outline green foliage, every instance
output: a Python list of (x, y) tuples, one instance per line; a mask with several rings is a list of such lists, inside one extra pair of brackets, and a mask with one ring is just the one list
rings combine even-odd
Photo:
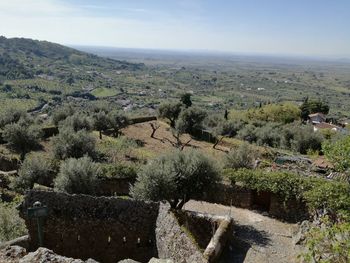
[(239, 149), (231, 149), (229, 153), (225, 156), (225, 167), (234, 169), (243, 168), (253, 168), (255, 159), (257, 158), (257, 154), (253, 147), (251, 146), (247, 143), (243, 143), (237, 148)]
[(101, 177), (114, 178), (127, 178), (133, 180), (134, 178), (135, 180), (137, 175), (136, 168), (133, 166), (122, 164), (118, 163), (120, 164), (105, 164), (101, 165)]
[(259, 191), (268, 191), (279, 195), (287, 200), (293, 198), (303, 200), (311, 211), (315, 211), (319, 209), (326, 209), (332, 213), (340, 215), (340, 214), (349, 213), (350, 209), (350, 185), (346, 183), (333, 181), (311, 177), (306, 177), (291, 173), (281, 172), (269, 172), (262, 170), (252, 170), (244, 169), (234, 170), (230, 169), (225, 171), (226, 176), (231, 179), (233, 184), (237, 182), (241, 183), (245, 187)]
[(94, 194), (97, 184), (98, 177), (100, 173), (99, 166), (95, 163), (88, 157), (85, 156), (79, 159), (71, 158), (67, 159), (61, 164), (60, 169), (58, 176), (54, 179), (54, 187), (56, 190), (73, 194)]
[(182, 105), (181, 103), (177, 103), (173, 102), (171, 103), (165, 103), (160, 105), (158, 109), (158, 116), (161, 118), (165, 118), (169, 120), (170, 122), (171, 127), (175, 128), (175, 123), (179, 116), (182, 109)]
[(21, 159), (24, 159), (25, 154), (39, 146), (39, 141), (42, 136), (42, 130), (38, 127), (34, 125), (30, 125), (26, 120), (21, 119), (19, 122), (11, 124), (5, 125), (3, 133), (3, 137), (13, 148), (21, 153)]
[[(166, 200), (170, 202), (173, 208), (181, 208), (184, 201), (200, 196), (205, 192), (210, 191), (220, 179), (219, 171), (213, 160), (209, 159), (208, 157), (197, 151), (192, 150), (190, 151), (177, 151), (173, 153), (161, 156), (147, 164), (138, 174), (137, 181), (131, 190), (132, 196), (137, 199), (154, 200)], [(177, 201), (182, 200), (181, 205)]]
[(306, 240), (305, 244), (307, 251), (300, 255), (305, 262), (313, 263), (314, 262), (324, 263), (337, 262), (350, 262), (350, 222), (337, 222), (334, 224), (330, 221), (328, 217), (323, 217), (319, 226), (313, 226), (308, 232), (306, 236)]
[(179, 133), (186, 133), (193, 134), (193, 133), (196, 129), (200, 129), (202, 128), (202, 124), (204, 120), (207, 116), (207, 112), (197, 107), (191, 107), (186, 109), (182, 110), (176, 123), (176, 130), (181, 132)]
[(265, 126), (257, 128), (255, 131), (255, 134), (257, 138), (257, 143), (258, 145), (274, 147), (279, 147), (281, 144), (281, 140), (280, 127), (278, 124), (274, 123), (267, 123)]
[(72, 115), (65, 118), (65, 120), (61, 121), (59, 124), (60, 127), (69, 127), (73, 129), (76, 132), (83, 129), (87, 131), (91, 131), (93, 127), (94, 123), (91, 117), (88, 116), (88, 115), (81, 112), (77, 112)]
[(54, 111), (52, 118), (53, 123), (57, 126), (60, 122), (64, 120), (68, 117), (73, 115), (75, 111), (71, 105), (66, 105), (62, 107), (60, 107)]
[(100, 137), (101, 140), (102, 138), (102, 131), (106, 130), (111, 126), (111, 122), (110, 119), (107, 114), (103, 111), (99, 111), (93, 115), (94, 123), (94, 128), (99, 131)]
[(35, 183), (43, 185), (49, 186), (52, 181), (53, 173), (50, 163), (50, 160), (42, 155), (36, 154), (32, 154), (27, 156), (24, 161), (20, 168), (18, 173), (18, 177), (14, 178), (13, 184), (13, 188), (17, 190), (22, 192), (28, 189), (32, 189)]
[(24, 221), (20, 218), (17, 210), (15, 206), (15, 204), (9, 204), (1, 203), (0, 201), (0, 243), (11, 240), (18, 237), (25, 235), (27, 232)]
[(308, 115), (314, 113), (321, 113), (328, 114), (329, 110), (329, 105), (319, 100), (310, 100), (306, 99), (300, 107), (301, 112), (300, 115), (303, 120), (307, 120), (308, 119)]
[(19, 109), (13, 108), (8, 108), (3, 112), (1, 112), (0, 117), (0, 128), (2, 128), (8, 124), (10, 124), (17, 123), (21, 118), (25, 118), (26, 116), (26, 115), (25, 111)]
[(350, 136), (348, 136), (335, 141), (325, 141), (322, 146), (322, 149), (326, 157), (334, 164), (335, 168), (339, 171), (345, 171), (350, 168)]
[(253, 124), (249, 123), (250, 124), (245, 125), (242, 129), (238, 131), (237, 136), (238, 138), (251, 143), (254, 142), (256, 142), (257, 138), (256, 133), (256, 128)]
[(126, 127), (129, 123), (129, 120), (127, 116), (122, 112), (117, 110), (112, 110), (114, 111), (109, 112), (108, 117), (110, 121), (110, 125), (112, 129), (114, 129), (115, 136), (118, 136), (119, 130)]
[(71, 157), (75, 158), (79, 158), (89, 154), (90, 158), (95, 156), (95, 141), (94, 137), (84, 130), (79, 130), (81, 131), (75, 132), (72, 128), (66, 127), (64, 128), (60, 128), (58, 135), (52, 138), (53, 151), (55, 158), (63, 160)]
[(251, 109), (247, 111), (247, 118), (251, 120), (256, 120), (269, 122), (290, 123), (294, 121), (299, 119), (300, 115), (300, 110), (297, 105), (296, 105), (292, 103), (285, 103), (281, 104), (271, 104), (265, 105), (261, 108)]
[(191, 98), (192, 94), (190, 93), (185, 93), (181, 95), (180, 100), (186, 107), (187, 108), (192, 106), (192, 103)]
[(308, 150), (317, 151), (321, 150), (322, 146), (323, 138), (322, 134), (318, 133), (319, 132), (314, 132), (313, 127), (310, 125), (306, 125), (304, 126), (299, 126), (298, 129), (291, 131), (293, 134), (293, 139), (290, 141), (291, 147), (293, 150), (298, 152), (302, 154), (307, 154)]

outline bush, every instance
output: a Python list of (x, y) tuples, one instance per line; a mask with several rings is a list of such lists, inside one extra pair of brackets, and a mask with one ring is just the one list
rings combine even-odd
[(93, 127), (94, 123), (92, 119), (87, 115), (83, 113), (79, 112), (77, 112), (70, 116), (69, 116), (64, 120), (59, 123), (59, 126), (62, 127), (69, 127), (73, 129), (73, 130), (77, 132), (77, 131), (85, 129), (87, 131), (91, 131)]
[(293, 150), (298, 152), (302, 154), (307, 154), (308, 150), (317, 151), (321, 150), (322, 147), (323, 137), (319, 132), (314, 132), (313, 127), (314, 126), (308, 125), (303, 125), (305, 126), (301, 126), (293, 131), (294, 133), (293, 138), (291, 141), (291, 147)]
[(8, 241), (13, 239), (24, 235), (28, 233), (27, 232), (24, 222), (19, 216), (18, 212), (15, 207), (15, 205), (4, 205), (6, 204), (0, 202), (0, 244), (3, 242)]
[(225, 166), (228, 168), (238, 169), (239, 168), (253, 168), (255, 159), (257, 158), (257, 154), (253, 147), (251, 146), (247, 143), (243, 143), (237, 148), (239, 149), (231, 149), (231, 150), (225, 157)]
[(281, 141), (280, 128), (278, 124), (274, 123), (268, 123), (264, 126), (256, 129), (255, 132), (257, 139), (257, 143), (258, 145), (274, 147), (279, 147), (281, 143)]
[(256, 127), (252, 124), (248, 124), (236, 134), (239, 139), (247, 141), (251, 143), (256, 142), (257, 138), (256, 133)]
[(131, 191), (132, 196), (137, 199), (154, 200), (154, 201), (163, 200), (167, 200), (173, 208), (181, 208), (185, 201), (202, 196), (204, 192), (208, 192), (214, 187), (216, 183), (220, 181), (219, 170), (213, 161), (198, 151), (191, 150), (189, 151), (177, 151), (173, 153), (162, 156), (154, 160), (147, 165), (138, 173), (137, 180)]
[(50, 164), (50, 160), (49, 160), (41, 155), (33, 154), (27, 157), (26, 157), (22, 165), (19, 170), (18, 175), (13, 182), (13, 186), (15, 190), (23, 191), (28, 189), (32, 189), (35, 183), (41, 184), (42, 185), (49, 186), (52, 181), (52, 170)]
[(318, 226), (314, 226), (307, 232), (306, 237), (305, 244), (306, 248), (306, 252), (301, 255), (304, 261), (312, 263), (315, 262), (325, 263), (332, 262), (350, 262), (350, 223), (346, 222), (337, 222), (334, 224), (330, 221), (328, 217), (321, 218), (322, 223)]
[(329, 141), (325, 142), (322, 146), (322, 149), (326, 157), (334, 164), (336, 169), (341, 172), (345, 171), (350, 168), (350, 136), (348, 136), (335, 141)]
[(181, 133), (187, 133), (192, 134), (196, 129), (200, 129), (202, 128), (202, 124), (204, 120), (207, 116), (207, 112), (199, 108), (195, 107), (191, 107), (181, 111), (181, 112), (178, 119), (176, 123), (176, 130), (180, 132)]
[(104, 164), (106, 165), (101, 165), (101, 177), (112, 178), (125, 178), (133, 180), (136, 179), (137, 175), (137, 173), (135, 167), (129, 165), (119, 164)]
[(11, 108), (6, 110), (0, 115), (0, 128), (2, 128), (7, 125), (10, 124), (16, 123), (22, 118), (26, 118), (27, 116), (26, 112), (22, 111), (24, 110), (14, 109)]
[(100, 170), (97, 164), (92, 161), (89, 157), (83, 157), (79, 159), (70, 158), (66, 160), (61, 164), (60, 169), (58, 176), (54, 179), (54, 188), (58, 191), (66, 192), (72, 194), (74, 193), (79, 194), (94, 194), (97, 184), (98, 177), (100, 173)]
[(3, 133), (3, 139), (9, 143), (11, 147), (20, 152), (22, 161), (24, 158), (25, 154), (39, 146), (39, 140), (42, 136), (42, 131), (39, 127), (32, 125), (29, 126), (24, 120), (21, 120), (17, 123), (9, 124), (5, 126)]
[(59, 123), (60, 122), (64, 120), (68, 117), (73, 115), (75, 111), (74, 111), (73, 107), (69, 105), (65, 105), (65, 106), (59, 108), (53, 113), (52, 120), (55, 126), (56, 124), (56, 127)]
[(85, 130), (81, 130), (77, 132), (70, 128), (61, 128), (58, 135), (52, 138), (53, 151), (55, 158), (63, 160), (71, 157), (75, 158), (79, 158), (89, 154), (90, 158), (95, 156), (95, 138), (87, 132)]
[(287, 200), (293, 198), (303, 200), (309, 209), (314, 212), (317, 210), (321, 210), (325, 209), (331, 213), (337, 215), (350, 215), (350, 185), (347, 183), (333, 181), (329, 181), (324, 179), (311, 177), (306, 177), (291, 173), (281, 172), (269, 172), (261, 170), (253, 170), (243, 169), (235, 170), (229, 169), (225, 171), (226, 176), (231, 179), (232, 184), (239, 182), (244, 186), (250, 189), (261, 191), (268, 191), (279, 195)]

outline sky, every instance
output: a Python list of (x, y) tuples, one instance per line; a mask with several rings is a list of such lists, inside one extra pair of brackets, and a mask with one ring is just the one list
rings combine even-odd
[(350, 0), (0, 0), (0, 34), (9, 37), (23, 37), (50, 41), (68, 45), (76, 45), (155, 49), (216, 51), (251, 54), (274, 54), (346, 58), (350, 58)]

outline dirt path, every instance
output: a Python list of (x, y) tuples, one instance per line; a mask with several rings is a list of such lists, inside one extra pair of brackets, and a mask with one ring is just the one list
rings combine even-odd
[(224, 263), (228, 262), (263, 263), (284, 263), (298, 262), (297, 258), (298, 251), (293, 244), (292, 239), (292, 232), (296, 225), (282, 222), (249, 210), (209, 203), (196, 201), (190, 201), (183, 206), (185, 210), (195, 211), (199, 212), (225, 216), (226, 215), (231, 215), (235, 222), (233, 238), (225, 250), (220, 262)]

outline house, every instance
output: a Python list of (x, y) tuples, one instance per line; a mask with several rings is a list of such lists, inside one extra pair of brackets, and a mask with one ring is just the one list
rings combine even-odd
[(309, 119), (310, 122), (314, 124), (317, 123), (322, 123), (326, 122), (326, 116), (322, 113), (313, 113), (315, 114), (310, 114), (308, 115)]

